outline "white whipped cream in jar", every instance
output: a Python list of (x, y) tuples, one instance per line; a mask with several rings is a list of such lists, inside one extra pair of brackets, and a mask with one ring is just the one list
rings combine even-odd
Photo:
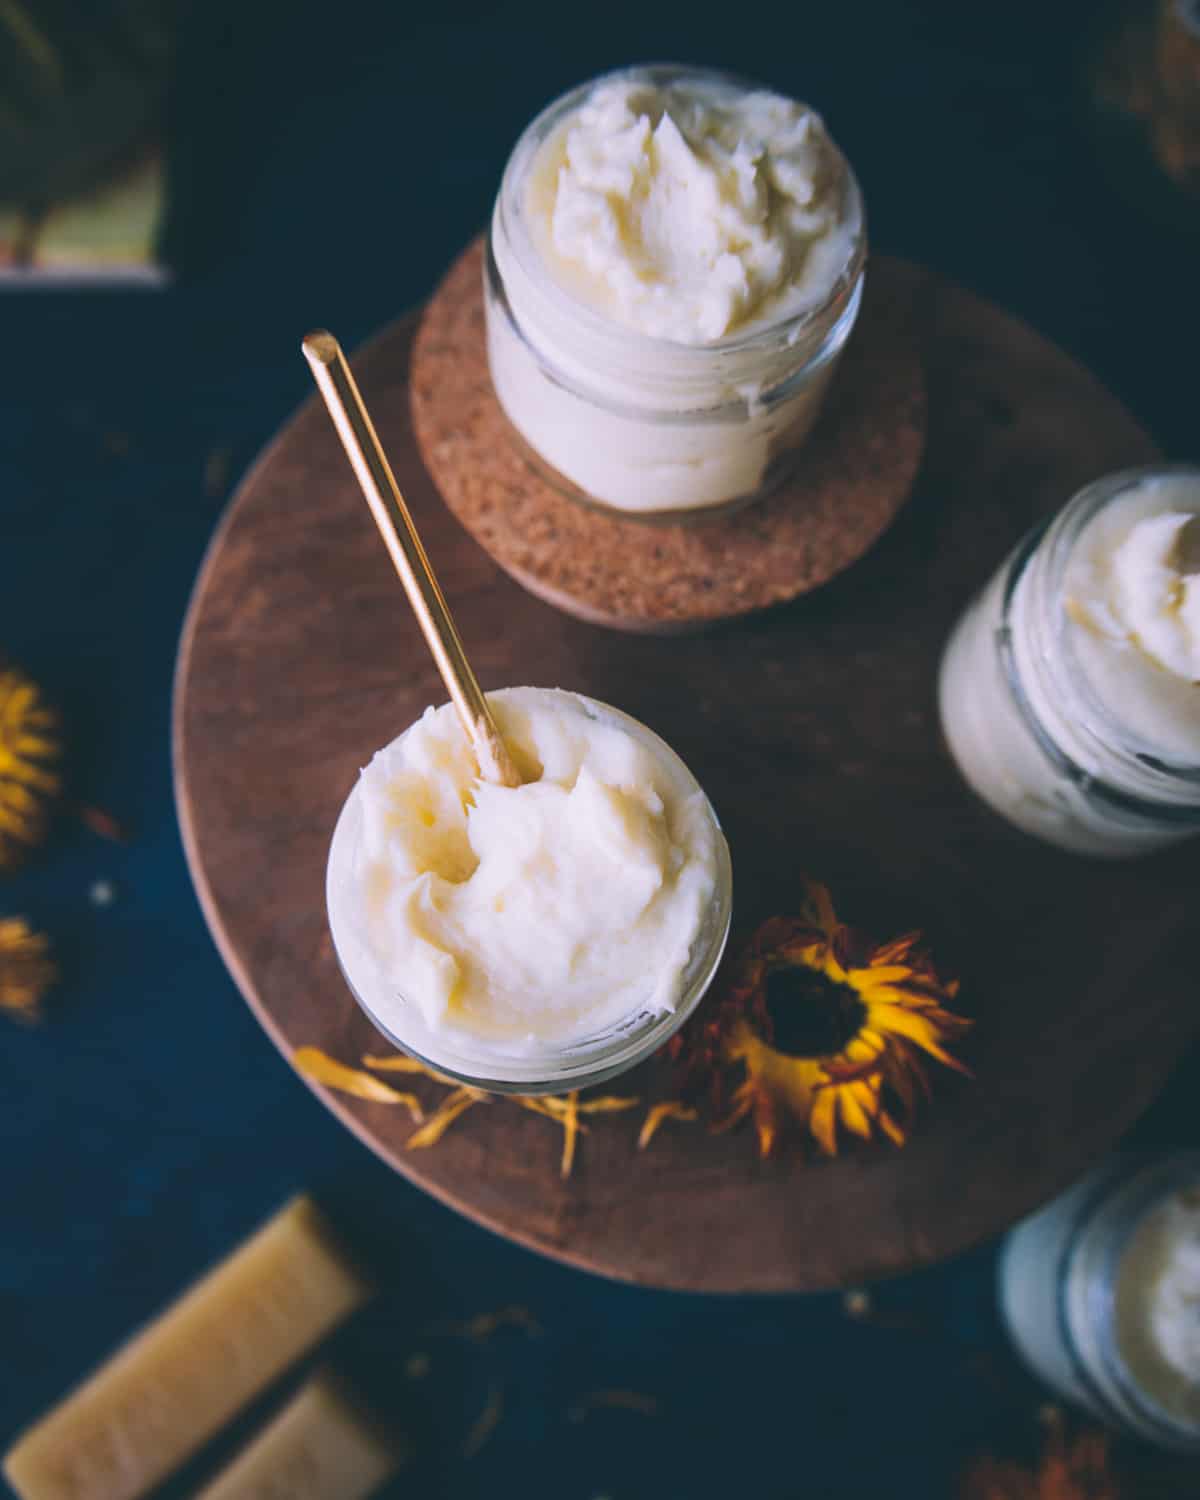
[(528, 453), (563, 488), (583, 499), (633, 515), (679, 520), (749, 501), (778, 483), (817, 418), (823, 397), (859, 307), (866, 247), (862, 198), (852, 172), (815, 112), (795, 101), (711, 71), (663, 66), (628, 69), (588, 83), (553, 104), (527, 128), (509, 160), (492, 219), (485, 272), (488, 355), (496, 395)]
[(1200, 1181), (1167, 1195), (1145, 1214), (1128, 1240), (1121, 1255), (1115, 1286), (1115, 1322), (1118, 1346), (1133, 1377), (1160, 1407), (1200, 1429)]
[(514, 687), (487, 696), (523, 780), (516, 789), (483, 782), (451, 705), (432, 708), (369, 763), (344, 806), (330, 849), (326, 897), (334, 946), (350, 987), (375, 1024), (400, 1046), (442, 1072), (495, 1091), (559, 1091), (611, 1078), (663, 1044), (698, 1003), (715, 972), (730, 927), (731, 877), (727, 847), (708, 799), (678, 757), (644, 726), (604, 704), (559, 690)]
[(1111, 475), (1080, 492), (1043, 532), (1026, 539), (964, 614), (946, 648), (939, 681), (943, 732), (962, 773), (977, 793), (1011, 822), (1063, 848), (1092, 855), (1119, 856), (1148, 852), (1200, 830), (1200, 469), (1172, 466)]

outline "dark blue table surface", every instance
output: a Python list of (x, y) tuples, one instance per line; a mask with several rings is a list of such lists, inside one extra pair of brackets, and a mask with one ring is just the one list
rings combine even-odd
[[(877, 247), (924, 261), (1022, 316), (1094, 368), (1176, 457), (1196, 456), (1197, 239), (1125, 191), (1099, 163), (1076, 83), (1087, 5), (795, 4), (782, 22), (760, 9), (614, 3), (592, 10), (458, 5), (448, 18), (349, 3), (208, 7), (186, 24), (170, 124), (174, 192), (168, 241), (181, 274), (169, 292), (12, 295), (0, 306), (0, 644), (41, 676), (66, 707), (80, 791), (134, 827), (126, 847), (68, 827), (36, 865), (0, 885), (0, 913), (21, 911), (54, 934), (66, 978), (41, 1029), (5, 1025), (0, 1040), (0, 1444), (293, 1191), (314, 1189), (386, 1276), (380, 1309), (350, 1329), (338, 1349), (419, 1440), (421, 1476), (394, 1493), (593, 1498), (948, 1496), (966, 1454), (1021, 1444), (1040, 1393), (1011, 1365), (993, 1307), (993, 1247), (874, 1291), (872, 1319), (852, 1321), (839, 1298), (699, 1299), (608, 1284), (529, 1255), (462, 1221), (386, 1170), (333, 1121), (278, 1055), (238, 996), (206, 932), (184, 866), (171, 792), (168, 729), (173, 658), (189, 589), (232, 482), (309, 387), (297, 340), (311, 324), (328, 324), (350, 345), (425, 297), (454, 254), (484, 221), (508, 147), (532, 112), (567, 85), (622, 61), (680, 58), (736, 69), (817, 104), (860, 171)], [(1193, 1058), (1138, 1130), (1151, 1141), (1195, 1140)], [(475, 1344), (436, 1326), (511, 1303), (529, 1307), (543, 1333), (508, 1330)], [(571, 1421), (571, 1404), (595, 1388), (627, 1388), (656, 1398), (654, 1415), (614, 1408)], [(501, 1423), (476, 1457), (461, 1457), (463, 1438), (493, 1387), (504, 1391)], [(113, 883), (111, 906), (88, 899), (96, 880)], [(414, 1353), (430, 1358), (424, 1380), (405, 1372)], [(168, 1490), (184, 1495), (203, 1465)]]

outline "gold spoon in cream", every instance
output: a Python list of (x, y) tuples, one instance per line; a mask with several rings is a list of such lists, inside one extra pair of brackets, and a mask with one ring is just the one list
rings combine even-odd
[(302, 340), (303, 351), (442, 678), (475, 753), (482, 780), (513, 788), (522, 784), (520, 776), (466, 656), (462, 642), (374, 427), (338, 341), (327, 331), (313, 331)]

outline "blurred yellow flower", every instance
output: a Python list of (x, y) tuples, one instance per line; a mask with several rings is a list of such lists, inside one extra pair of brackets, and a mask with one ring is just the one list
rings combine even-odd
[(51, 957), (48, 938), (32, 930), (23, 918), (0, 918), (0, 1008), (25, 1022), (39, 1019), (41, 1000), (57, 979), (57, 969)]
[(36, 683), (0, 656), (0, 871), (12, 870), (45, 838), (55, 800), (62, 789), (57, 767), (61, 755), (57, 716), (44, 700)]

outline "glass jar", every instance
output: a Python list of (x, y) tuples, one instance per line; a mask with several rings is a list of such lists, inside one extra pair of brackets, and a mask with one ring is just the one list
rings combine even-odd
[(1114, 857), (1146, 853), (1200, 830), (1200, 742), (1191, 754), (1165, 750), (1132, 721), (1118, 693), (1103, 700), (1080, 662), (1079, 631), (1065, 608), (1064, 575), (1083, 532), (1105, 508), (1137, 496), (1140, 487), (1174, 479), (1194, 481), (1200, 510), (1200, 468), (1168, 466), (1120, 472), (1099, 480), (1079, 492), (1056, 517), (1027, 536), (965, 612), (948, 641), (940, 669), (939, 694), (942, 725), (951, 752), (968, 783), (993, 809), (1024, 830), (1072, 852)]
[[(1010, 1334), (1027, 1365), (1059, 1394), (1117, 1428), (1167, 1448), (1200, 1453), (1200, 1306), (1186, 1295), (1200, 1276), (1200, 1152), (1179, 1152), (1162, 1159), (1127, 1155), (1112, 1159), (1009, 1233), (998, 1264), (998, 1298)], [(1169, 1320), (1170, 1351), (1163, 1346), (1164, 1320)]]
[(490, 226), (483, 275), (489, 369), (497, 396), (524, 453), (558, 488), (579, 499), (634, 517), (675, 521), (711, 515), (762, 496), (781, 481), (816, 420), (826, 390), (861, 304), (866, 241), (861, 192), (849, 166), (842, 162), (842, 214), (846, 248), (826, 295), (814, 306), (711, 344), (687, 344), (645, 335), (599, 315), (560, 286), (539, 256), (529, 225), (524, 197), (530, 168), (541, 147), (602, 81), (626, 80), (660, 86), (694, 80), (746, 89), (752, 87), (721, 74), (671, 66), (630, 69), (578, 87), (548, 107), (523, 133), (506, 167)]
[[(590, 1087), (631, 1069), (661, 1047), (692, 1014), (714, 979), (728, 939), (732, 914), (732, 871), (728, 849), (715, 812), (686, 765), (661, 738), (635, 719), (611, 707), (577, 694), (577, 698), (608, 720), (615, 720), (667, 767), (681, 792), (699, 794), (716, 835), (717, 879), (705, 918), (691, 949), (675, 1007), (671, 1011), (636, 1010), (603, 1031), (558, 1046), (515, 1044), (511, 1050), (472, 1037), (463, 1030), (430, 1027), (419, 1007), (392, 991), (362, 930), (345, 882), (334, 879), (335, 871), (351, 869), (362, 835), (362, 814), (357, 785), (344, 804), (331, 842), (326, 881), (327, 909), (335, 953), (348, 988), (377, 1029), (397, 1047), (441, 1074), (492, 1093), (549, 1094)], [(389, 1007), (399, 1005), (402, 1025), (385, 1023), (371, 997), (386, 993)]]

